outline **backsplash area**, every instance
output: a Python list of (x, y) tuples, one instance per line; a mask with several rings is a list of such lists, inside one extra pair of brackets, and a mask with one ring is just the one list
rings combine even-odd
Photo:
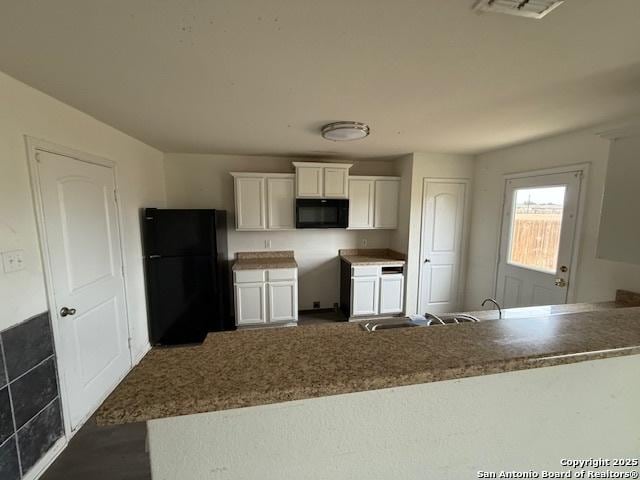
[(52, 333), (48, 311), (29, 319), (0, 333), (0, 478), (4, 480), (16, 480), (22, 478), (64, 433)]

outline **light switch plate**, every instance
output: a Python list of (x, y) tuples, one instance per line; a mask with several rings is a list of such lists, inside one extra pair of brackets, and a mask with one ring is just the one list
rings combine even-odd
[(2, 252), (2, 257), (3, 269), (5, 273), (9, 273), (19, 271), (24, 269), (24, 261), (23, 257), (24, 251), (22, 250), (16, 250), (12, 251)]

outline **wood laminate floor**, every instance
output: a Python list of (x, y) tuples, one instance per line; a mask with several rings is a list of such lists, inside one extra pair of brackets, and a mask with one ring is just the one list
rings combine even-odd
[(98, 427), (92, 417), (77, 433), (66, 448), (41, 478), (41, 480), (151, 480), (150, 462), (146, 448), (146, 423), (141, 423), (103, 427)]

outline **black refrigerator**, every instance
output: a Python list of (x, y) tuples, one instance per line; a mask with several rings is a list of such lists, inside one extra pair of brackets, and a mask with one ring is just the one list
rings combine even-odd
[(210, 331), (231, 330), (235, 328), (230, 315), (230, 286), (229, 265), (227, 251), (226, 212), (219, 210), (191, 210), (146, 208), (143, 213), (143, 243), (150, 340), (152, 345), (173, 345), (201, 343)]

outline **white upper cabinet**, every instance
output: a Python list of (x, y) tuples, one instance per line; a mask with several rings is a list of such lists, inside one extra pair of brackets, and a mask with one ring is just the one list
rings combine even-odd
[(370, 179), (361, 179), (353, 177), (349, 181), (349, 228), (354, 229), (372, 229), (374, 226), (374, 198), (375, 181)]
[(350, 176), (349, 181), (349, 229), (396, 229), (398, 225), (397, 220), (399, 203), (400, 177), (376, 177)]
[(324, 167), (324, 197), (339, 198), (348, 198), (348, 168), (340, 168)]
[(244, 177), (235, 177), (236, 230), (263, 230), (266, 228), (265, 213), (265, 178), (260, 176), (248, 176)]
[(322, 167), (300, 167), (296, 169), (297, 193), (297, 197), (323, 197), (323, 171)]
[(287, 174), (234, 173), (230, 173), (234, 177), (235, 195), (236, 230), (242, 231), (273, 230), (295, 229), (295, 200), (294, 189), (295, 175)]
[(267, 221), (268, 229), (272, 230), (291, 229), (295, 229), (295, 200), (294, 187), (295, 181), (293, 176), (288, 178), (276, 177), (267, 177)]
[(400, 182), (396, 179), (389, 180), (385, 179), (377, 179), (375, 182), (375, 212), (374, 227), (382, 229), (395, 229), (398, 225), (398, 210)]
[(348, 172), (352, 164), (330, 163), (298, 162), (292, 162), (296, 169), (296, 198), (348, 198)]

